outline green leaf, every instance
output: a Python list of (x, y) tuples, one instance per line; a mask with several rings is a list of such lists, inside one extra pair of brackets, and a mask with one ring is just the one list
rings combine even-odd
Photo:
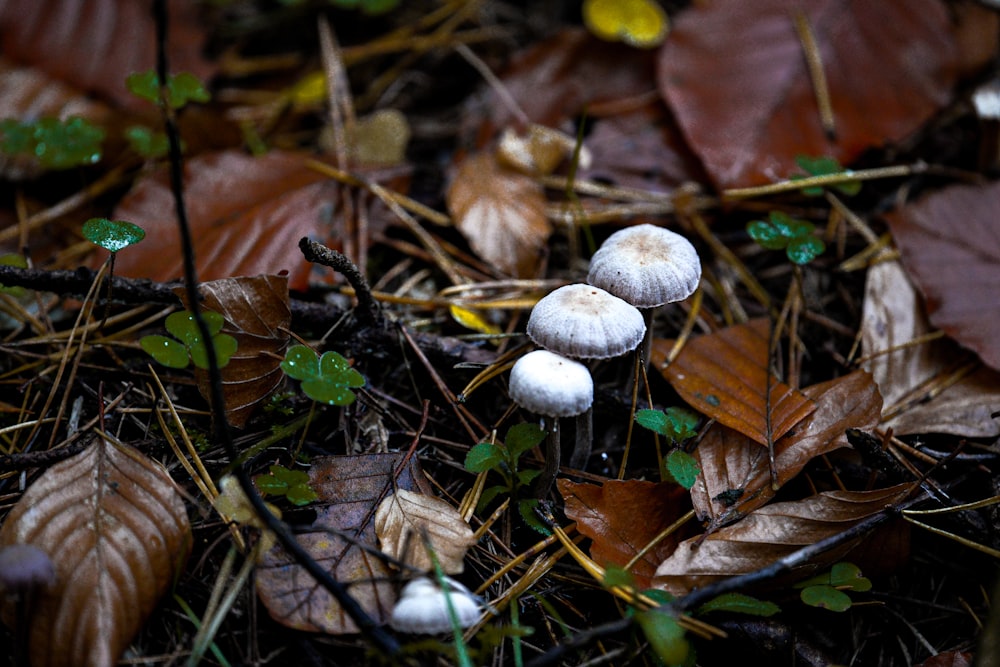
[(786, 253), (789, 259), (796, 264), (803, 265), (808, 263), (824, 252), (825, 248), (825, 244), (820, 238), (813, 236), (791, 240), (786, 249)]
[(304, 380), (319, 376), (319, 361), (315, 351), (304, 345), (294, 345), (286, 351), (285, 359), (281, 362), (280, 366), (285, 373), (290, 377), (297, 380)]
[(349, 362), (341, 355), (334, 351), (327, 351), (321, 357), (319, 363), (319, 375), (324, 379), (337, 385), (347, 387), (362, 387), (365, 383), (363, 376), (350, 366)]
[(518, 502), (518, 510), (520, 515), (527, 525), (537, 532), (545, 536), (549, 536), (553, 533), (547, 525), (542, 521), (535, 510), (538, 505), (538, 499), (523, 499)]
[(286, 499), (294, 505), (299, 506), (307, 505), (318, 500), (319, 496), (311, 487), (306, 484), (298, 484), (289, 488), (285, 495)]
[(601, 584), (607, 588), (618, 586), (625, 587), (634, 587), (635, 583), (633, 576), (628, 571), (621, 567), (610, 563), (605, 570), (604, 578)]
[(663, 411), (644, 409), (636, 412), (635, 420), (639, 424), (668, 438), (675, 444), (696, 436), (695, 428), (698, 422), (698, 416), (690, 410), (678, 407), (670, 407)]
[(516, 462), (523, 453), (532, 449), (542, 443), (546, 436), (546, 432), (536, 424), (532, 423), (521, 423), (513, 426), (508, 430), (505, 442), (506, 446), (512, 457), (512, 462)]
[(267, 495), (284, 495), (287, 493), (289, 486), (286, 481), (280, 479), (271, 473), (254, 476), (254, 480), (255, 484), (260, 491)]
[(695, 458), (683, 451), (679, 450), (674, 450), (667, 456), (667, 470), (676, 482), (684, 488), (689, 490), (693, 487), (698, 475), (701, 471)]
[(738, 593), (727, 593), (714, 598), (700, 607), (697, 612), (699, 615), (718, 611), (738, 613), (755, 616), (768, 617), (780, 612), (780, 607), (772, 602), (760, 600), (750, 596)]
[(754, 220), (747, 224), (746, 230), (749, 236), (763, 248), (771, 250), (779, 250), (787, 247), (787, 239), (781, 233), (779, 229), (768, 221)]
[[(167, 104), (174, 109), (181, 108), (191, 101), (204, 103), (210, 101), (210, 95), (199, 80), (192, 74), (184, 72), (168, 76), (167, 89)], [(159, 78), (154, 70), (148, 70), (143, 72), (133, 73), (126, 78), (126, 86), (128, 90), (138, 97), (156, 104), (160, 103)]]
[(162, 157), (168, 153), (169, 145), (166, 133), (156, 132), (146, 127), (140, 126), (131, 126), (125, 130), (125, 136), (133, 150), (146, 159), (152, 159)]
[(289, 487), (296, 485), (308, 484), (309, 480), (308, 473), (302, 470), (290, 469), (280, 465), (271, 465), (269, 468), (270, 474), (275, 478), (283, 482)]
[[(848, 173), (835, 158), (827, 156), (813, 157), (800, 155), (795, 158), (796, 163), (810, 176), (820, 176)], [(833, 187), (847, 196), (853, 196), (861, 190), (861, 181), (846, 181)], [(804, 195), (811, 196), (818, 196), (822, 194), (824, 188), (816, 186), (801, 189)], [(793, 176), (793, 180), (797, 177)]]
[(517, 478), (518, 482), (522, 487), (527, 486), (542, 473), (541, 469), (534, 468), (530, 469), (517, 471)]
[(179, 369), (186, 368), (190, 362), (188, 349), (181, 343), (173, 339), (160, 335), (151, 335), (140, 338), (140, 345), (145, 352), (161, 365), (171, 368)]
[(142, 241), (145, 237), (145, 231), (140, 227), (130, 222), (118, 220), (111, 220), (104, 218), (91, 218), (85, 222), (82, 228), (83, 236), (89, 241), (113, 253), (120, 251), (124, 248)]
[(490, 505), (491, 502), (500, 494), (509, 492), (508, 487), (497, 485), (488, 488), (484, 490), (477, 505), (477, 510), (481, 511)]
[(846, 593), (828, 585), (813, 585), (802, 589), (800, 596), (801, 600), (806, 604), (810, 606), (827, 609), (831, 611), (842, 612), (850, 608), (852, 604), (851, 598)]
[(655, 653), (666, 665), (677, 666), (683, 665), (688, 657), (690, 649), (689, 643), (685, 637), (685, 632), (671, 615), (654, 610), (636, 611), (635, 618)]
[(465, 460), (464, 465), (467, 470), (474, 473), (479, 473), (496, 468), (505, 461), (504, 453), (502, 447), (493, 443), (482, 442), (472, 447), (467, 454)]
[[(237, 349), (238, 344), (235, 338), (227, 334), (218, 333), (212, 336), (212, 344), (215, 349), (216, 360), (220, 368), (225, 367)], [(207, 349), (199, 340), (189, 348), (190, 350), (192, 361), (196, 367), (204, 370), (209, 368)]]
[(21, 154), (30, 155), (36, 158), (43, 167), (54, 169), (64, 169), (77, 166), (93, 164), (99, 161), (102, 155), (101, 145), (105, 136), (104, 130), (79, 117), (72, 117), (65, 120), (50, 117), (46, 117), (30, 122), (25, 122), (9, 119), (0, 123), (0, 151), (10, 155)]
[(870, 580), (863, 576), (860, 569), (852, 563), (846, 562), (839, 562), (832, 566), (829, 576), (829, 584), (835, 587), (842, 588), (847, 588), (859, 592), (865, 592), (871, 590), (872, 584)]

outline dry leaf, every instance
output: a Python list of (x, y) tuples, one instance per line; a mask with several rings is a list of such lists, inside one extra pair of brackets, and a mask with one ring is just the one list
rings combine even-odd
[[(578, 532), (592, 539), (589, 556), (601, 566), (610, 564), (624, 566), (661, 532), (688, 511), (685, 489), (674, 483), (657, 483), (635, 480), (609, 480), (600, 485), (576, 483), (560, 478), (557, 483), (560, 492), (565, 500), (565, 514), (577, 523)], [(659, 563), (675, 549), (683, 534), (676, 532), (663, 540), (636, 562), (630, 571), (638, 588), (648, 587)]]
[[(283, 276), (256, 276), (225, 279), (200, 283), (199, 289), (203, 298), (202, 307), (220, 314), (226, 319), (222, 332), (236, 338), (238, 345), (236, 352), (221, 370), (225, 408), (228, 421), (234, 426), (243, 427), (256, 408), (265, 403), (285, 377), (280, 365), (289, 341), (288, 331), (291, 319), (287, 278)], [(195, 369), (201, 394), (208, 400), (211, 393), (207, 372)], [(178, 288), (174, 291), (188, 308), (186, 288)]]
[[(762, 507), (735, 524), (723, 528), (705, 537), (691, 538), (680, 544), (672, 555), (658, 567), (654, 584), (675, 595), (681, 595), (719, 579), (760, 569), (802, 547), (840, 533), (902, 499), (913, 488), (910, 483), (888, 488), (864, 492), (842, 491), (825, 492), (802, 500), (777, 503)], [(837, 561), (858, 543), (854, 542), (827, 553), (812, 563), (817, 566)]]
[[(961, 68), (965, 65), (947, 6), (937, 0), (817, 0), (805, 3), (794, 0), (714, 0), (696, 3), (679, 15), (659, 55), (658, 86), (694, 149), (719, 188), (764, 184), (799, 171), (794, 161), (796, 155), (831, 156), (846, 165), (866, 149), (904, 139), (950, 100)], [(815, 37), (828, 84), (836, 130), (835, 142), (828, 139), (821, 122), (816, 97), (794, 20), (797, 11), (805, 15)], [(995, 50), (996, 38), (993, 34), (989, 51)]]
[(458, 229), (468, 241), (473, 250), (485, 261), (496, 266), (505, 273), (518, 277), (532, 277), (537, 273), (546, 242), (552, 230), (545, 213), (546, 201), (541, 186), (530, 177), (499, 165), (492, 151), (471, 156), (458, 166), (447, 192), (447, 205)]
[[(800, 392), (781, 382), (768, 372), (769, 322), (762, 318), (693, 339), (687, 343), (673, 363), (663, 368), (673, 341), (655, 340), (650, 360), (686, 402), (702, 413), (764, 445), (768, 445), (768, 434), (775, 442), (815, 409), (815, 403)], [(768, 406), (770, 406), (770, 431), (768, 427)]]
[[(368, 615), (381, 624), (388, 619), (397, 596), (391, 578), (392, 572), (377, 555), (374, 519), (376, 504), (395, 489), (412, 490), (424, 481), (415, 457), (392, 482), (396, 469), (404, 459), (405, 453), (353, 456), (317, 457), (309, 466), (310, 486), (319, 495), (316, 520), (296, 537), (309, 554), (342, 583), (350, 586), (349, 591)], [(353, 633), (359, 630), (329, 592), (318, 586), (311, 576), (280, 545), (273, 548), (260, 559), (257, 577), (257, 593), (275, 620), (294, 629), (333, 634)]]
[[(739, 520), (774, 497), (768, 451), (741, 433), (717, 424), (713, 426), (699, 443), (694, 453), (702, 472), (691, 491), (692, 502), (700, 520), (710, 520), (710, 530)], [(848, 446), (845, 432), (847, 428), (872, 429), (879, 420), (882, 401), (870, 374), (859, 371), (849, 375), (804, 389), (802, 394), (816, 402), (816, 410), (774, 445), (776, 479), (782, 486), (799, 473), (812, 459), (835, 449)]]
[(453, 506), (438, 498), (401, 489), (380, 502), (375, 517), (375, 530), (383, 552), (419, 570), (432, 571), (433, 564), (424, 541), (425, 535), (444, 572), (448, 574), (457, 574), (463, 572), (465, 552), (475, 543), (472, 530)]
[(32, 665), (91, 665), (99, 667), (116, 664), (163, 594), (170, 588), (191, 547), (191, 532), (183, 501), (165, 470), (136, 450), (98, 439), (83, 452), (51, 467), (29, 487), (9, 514), (0, 532), (0, 547), (19, 543), (32, 544), (49, 554), (56, 567), (56, 583), (36, 600), (28, 630), (28, 649)]
[(952, 341), (936, 340), (910, 345), (912, 341), (932, 332), (916, 291), (898, 262), (884, 261), (868, 269), (861, 328), (862, 348), (867, 361), (863, 364), (873, 375), (885, 400), (883, 425), (900, 435), (931, 432), (946, 433), (968, 437), (991, 437), (1000, 434), (1000, 423), (990, 415), (1000, 404), (1000, 372), (983, 366), (951, 383), (948, 375), (968, 361)]
[(1000, 371), (1000, 342), (996, 334), (1000, 326), (1000, 222), (995, 214), (1000, 204), (1000, 183), (991, 183), (986, 185), (948, 187), (929, 195), (886, 216), (906, 269), (924, 296), (931, 323), (965, 346), (977, 352), (985, 363)]

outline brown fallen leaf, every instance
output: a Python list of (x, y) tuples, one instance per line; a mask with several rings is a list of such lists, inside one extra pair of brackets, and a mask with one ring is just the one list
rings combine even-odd
[[(803, 4), (795, 0), (712, 0), (696, 3), (679, 14), (659, 54), (657, 75), (661, 94), (673, 110), (690, 143), (718, 187), (729, 188), (770, 182), (798, 172), (795, 155), (830, 156), (847, 165), (864, 150), (904, 139), (952, 99), (953, 88), (966, 62), (947, 5), (936, 0), (817, 0)], [(830, 96), (836, 132), (835, 141), (828, 138), (821, 122), (814, 89), (794, 19), (799, 11), (807, 18), (817, 43)], [(989, 52), (996, 51), (996, 34), (991, 35)], [(977, 20), (994, 21), (987, 15)]]
[(1000, 222), (995, 214), (1000, 202), (1000, 184), (948, 186), (887, 215), (893, 237), (900, 250), (903, 264), (924, 297), (930, 322), (960, 343), (976, 352), (987, 365), (1000, 371), (1000, 344), (995, 333), (1000, 327)]
[(494, 153), (490, 151), (470, 156), (457, 167), (446, 195), (448, 208), (458, 229), (468, 241), (473, 250), (488, 263), (495, 265), (504, 273), (521, 278), (534, 277), (538, 272), (546, 242), (552, 230), (545, 211), (546, 201), (541, 186), (531, 177), (499, 165)]
[[(28, 651), (32, 665), (85, 665), (102, 666), (116, 664), (157, 603), (171, 585), (187, 557), (192, 539), (184, 503), (171, 478), (161, 467), (134, 449), (98, 438), (84, 452), (51, 467), (28, 488), (10, 512), (0, 532), (0, 547), (16, 544), (32, 544), (48, 554), (56, 566), (56, 582), (35, 601), (28, 628)], [(5, 619), (11, 618), (13, 601), (3, 598)]]
[[(657, 569), (654, 585), (678, 596), (716, 580), (757, 570), (798, 549), (839, 533), (905, 497), (913, 489), (910, 483), (888, 488), (865, 492), (847, 491), (826, 492), (800, 500), (777, 503), (761, 507), (738, 522), (708, 535), (685, 540)], [(817, 566), (835, 562), (856, 546), (856, 542), (828, 552), (812, 563)]]
[[(661, 532), (684, 514), (689, 508), (683, 487), (673, 483), (658, 483), (635, 480), (609, 480), (600, 485), (576, 483), (560, 478), (557, 482), (559, 491), (565, 500), (565, 512), (567, 517), (577, 522), (577, 531), (592, 539), (589, 556), (601, 566), (612, 564), (623, 567)], [(659, 563), (675, 549), (684, 533), (676, 532), (663, 540), (636, 562), (630, 571), (638, 588), (648, 587)]]
[(900, 435), (936, 432), (971, 437), (992, 437), (1000, 434), (1000, 422), (991, 416), (1000, 404), (1000, 372), (981, 365), (952, 381), (951, 376), (969, 362), (968, 353), (963, 354), (951, 340), (933, 340), (910, 344), (933, 332), (918, 294), (898, 262), (883, 261), (870, 267), (867, 274), (861, 328), (862, 349), (865, 359), (863, 366), (871, 372), (884, 398), (883, 425)]
[[(391, 577), (393, 573), (377, 554), (374, 517), (377, 504), (395, 488), (413, 491), (419, 485), (426, 486), (416, 458), (410, 460), (393, 482), (394, 473), (403, 460), (405, 453), (351, 456), (316, 457), (309, 468), (310, 486), (318, 495), (316, 520), (296, 536), (303, 547), (340, 582), (350, 586), (349, 591), (369, 616), (381, 624), (388, 619), (397, 596)], [(332, 596), (315, 581), (279, 544), (260, 558), (257, 573), (257, 593), (275, 620), (293, 629), (334, 634), (354, 633), (359, 630)]]
[[(688, 404), (704, 414), (766, 446), (770, 437), (775, 442), (815, 409), (815, 403), (803, 394), (773, 377), (768, 371), (769, 321), (761, 318), (689, 340), (672, 364), (664, 366), (673, 341), (654, 340), (651, 356), (652, 363)], [(768, 426), (768, 405), (770, 409), (770, 430)]]
[(433, 564), (423, 539), (425, 535), (444, 572), (448, 574), (457, 574), (463, 572), (465, 552), (475, 543), (472, 530), (456, 509), (442, 499), (402, 489), (398, 490), (379, 504), (375, 517), (375, 531), (383, 552), (417, 569), (431, 572)]
[[(708, 431), (695, 450), (694, 455), (702, 471), (691, 490), (692, 502), (700, 520), (709, 520), (708, 532), (741, 519), (774, 497), (768, 451), (743, 434), (717, 424)], [(857, 371), (846, 376), (805, 388), (802, 394), (815, 401), (816, 410), (775, 443), (775, 477), (781, 486), (797, 475), (812, 459), (835, 449), (849, 445), (844, 432), (847, 428), (871, 429), (878, 423), (882, 402), (876, 386), (868, 373)]]
[[(265, 402), (285, 377), (280, 365), (289, 341), (288, 331), (291, 319), (287, 277), (274, 275), (223, 279), (201, 283), (198, 288), (203, 297), (202, 306), (225, 317), (223, 332), (236, 338), (238, 347), (228, 364), (221, 369), (226, 416), (232, 426), (243, 427), (256, 408)], [(210, 395), (208, 372), (196, 369), (196, 376), (200, 391), (207, 401)], [(187, 294), (185, 288), (176, 288), (175, 292), (188, 308)]]

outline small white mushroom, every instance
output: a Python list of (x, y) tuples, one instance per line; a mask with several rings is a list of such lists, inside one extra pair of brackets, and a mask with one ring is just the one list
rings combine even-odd
[(447, 593), (441, 589), (436, 581), (426, 577), (418, 577), (407, 583), (403, 588), (389, 620), (389, 625), (396, 631), (411, 634), (437, 634), (451, 632), (452, 626), (448, 605), (450, 599), (458, 624), (462, 628), (470, 627), (479, 619), (484, 605), (482, 601), (464, 586), (458, 582), (448, 578), (445, 579), (450, 589)]
[(645, 327), (641, 313), (635, 307), (599, 287), (586, 284), (573, 284), (558, 288), (538, 301), (530, 314), (526, 330), (529, 337), (538, 345), (551, 351), (571, 358), (588, 359), (605, 359), (623, 355), (635, 348), (643, 338)]

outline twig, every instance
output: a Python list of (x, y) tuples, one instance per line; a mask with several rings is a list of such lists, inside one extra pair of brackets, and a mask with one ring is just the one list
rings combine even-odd
[(364, 276), (356, 265), (345, 255), (304, 237), (299, 242), (299, 248), (307, 261), (320, 264), (331, 268), (344, 276), (353, 288), (358, 302), (358, 319), (369, 326), (381, 327), (383, 323), (381, 312), (378, 304), (373, 297), (371, 290)]

